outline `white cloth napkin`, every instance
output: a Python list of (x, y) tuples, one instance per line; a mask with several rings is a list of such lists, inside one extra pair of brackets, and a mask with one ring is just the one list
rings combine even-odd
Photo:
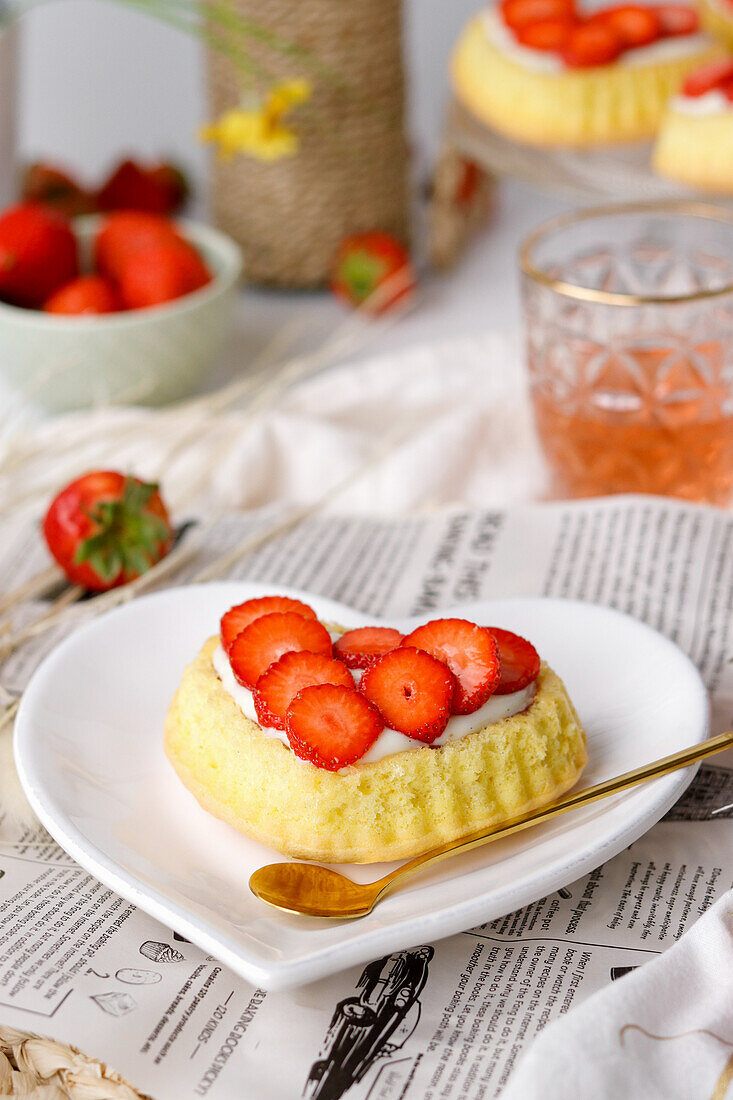
[[(358, 361), (325, 372), (292, 388), (272, 406), (252, 419), (245, 409), (211, 416), (198, 409), (159, 412), (141, 409), (105, 409), (59, 417), (0, 444), (13, 478), (5, 485), (0, 467), (0, 494), (6, 499), (24, 495), (37, 512), (48, 497), (52, 476), (55, 487), (87, 468), (109, 463), (147, 477), (159, 477), (167, 500), (179, 516), (182, 508), (204, 516), (217, 508), (249, 509), (272, 503), (309, 503), (350, 472), (372, 462), (330, 505), (332, 511), (393, 514), (455, 503), (503, 507), (536, 499), (544, 493), (544, 467), (534, 436), (521, 354), (513, 341), (491, 333)], [(187, 430), (186, 445), (166, 460), (174, 434)], [(394, 447), (377, 463), (373, 463), (387, 431)]]
[(502, 1100), (688, 1100), (722, 1100), (733, 1095), (733, 890), (727, 892), (678, 942), (658, 958), (629, 973), (596, 994), (551, 1025), (530, 1046), (502, 1094)]

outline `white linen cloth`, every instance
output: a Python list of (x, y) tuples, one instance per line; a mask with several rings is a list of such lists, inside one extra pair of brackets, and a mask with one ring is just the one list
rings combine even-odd
[(542, 1032), (522, 1057), (502, 1094), (502, 1100), (690, 1100), (722, 1100), (733, 1095), (733, 889), (708, 910), (678, 942), (658, 958), (644, 964), (574, 1008)]
[[(461, 339), (359, 361), (326, 371), (289, 389), (273, 406), (251, 418), (245, 409), (211, 415), (199, 406), (157, 411), (137, 408), (103, 409), (57, 417), (13, 438), (0, 439), (0, 493), (5, 501), (24, 497), (37, 517), (54, 489), (86, 469), (108, 464), (159, 480), (176, 516), (183, 507), (202, 516), (219, 508), (250, 509), (274, 502), (304, 504), (318, 498), (327, 488), (374, 459), (388, 430), (397, 446), (340, 493), (331, 510), (396, 515), (422, 508), (455, 504), (506, 507), (536, 499), (544, 494), (544, 468), (534, 436), (521, 356), (515, 342), (497, 335)], [(187, 432), (186, 445), (169, 456), (176, 433)]]

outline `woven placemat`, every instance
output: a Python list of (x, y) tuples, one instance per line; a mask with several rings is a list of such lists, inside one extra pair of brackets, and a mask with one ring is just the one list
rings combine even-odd
[(103, 1063), (88, 1057), (72, 1047), (29, 1033), (0, 1025), (0, 1096), (31, 1097), (35, 1100), (151, 1100), (147, 1096), (137, 1091), (118, 1074)]

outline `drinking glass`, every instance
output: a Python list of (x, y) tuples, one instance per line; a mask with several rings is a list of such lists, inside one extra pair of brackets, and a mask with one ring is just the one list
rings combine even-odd
[(733, 490), (733, 212), (703, 203), (674, 201), (607, 206), (558, 217), (541, 226), (525, 240), (521, 250), (522, 293), (531, 393), (536, 426), (559, 496), (586, 496), (622, 492), (654, 493), (722, 504), (729, 504)]

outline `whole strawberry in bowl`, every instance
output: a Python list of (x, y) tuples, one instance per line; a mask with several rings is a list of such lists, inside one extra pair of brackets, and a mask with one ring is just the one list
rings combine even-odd
[(183, 173), (177, 166), (163, 162), (152, 165), (144, 165), (128, 157), (115, 167), (97, 194), (96, 199), (99, 209), (108, 211), (125, 210), (137, 210), (163, 214), (173, 214), (184, 204), (189, 192), (188, 184)]
[(59, 411), (105, 402), (159, 404), (185, 397), (196, 389), (207, 369), (214, 363), (231, 329), (241, 266), (241, 251), (231, 239), (209, 226), (145, 211), (122, 211), (67, 220), (36, 203), (19, 206), (28, 230), (13, 210), (4, 231), (5, 215), (0, 214), (0, 377), (44, 409)]
[(27, 202), (6, 209), (0, 216), (0, 299), (12, 305), (32, 309), (41, 307), (46, 299), (68, 281), (77, 276), (79, 268), (77, 240), (66, 219), (40, 204)]

